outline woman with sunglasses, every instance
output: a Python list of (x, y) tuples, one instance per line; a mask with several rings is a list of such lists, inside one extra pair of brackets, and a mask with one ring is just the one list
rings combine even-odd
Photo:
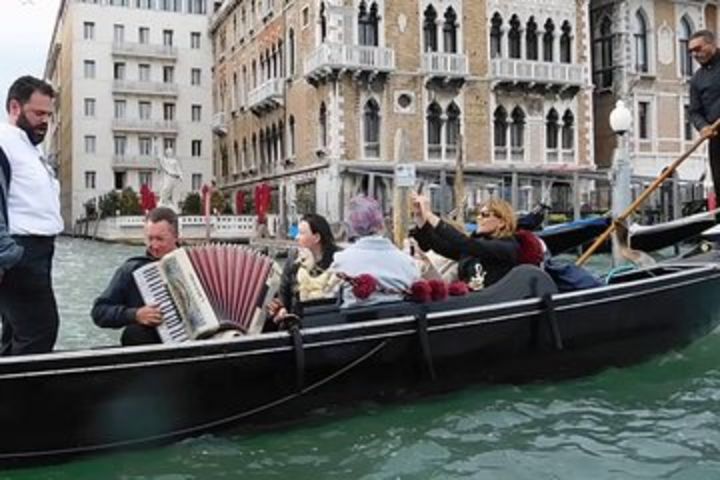
[(468, 236), (440, 218), (431, 211), (429, 198), (415, 193), (412, 198), (414, 215), (417, 227), (410, 232), (422, 250), (431, 250), (445, 257), (458, 261), (460, 280), (468, 281), (477, 274), (480, 266), (484, 277), (484, 287), (495, 283), (519, 263), (521, 245), (516, 236), (517, 220), (512, 208), (506, 201), (493, 198), (483, 204), (478, 211), (476, 232)]

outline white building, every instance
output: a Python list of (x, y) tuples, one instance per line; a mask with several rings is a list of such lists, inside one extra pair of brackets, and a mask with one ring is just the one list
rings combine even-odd
[(55, 117), (48, 136), (47, 152), (58, 159), (63, 217), (67, 228), (84, 213), (83, 203), (115, 189), (132, 188), (137, 192), (144, 183), (157, 193), (161, 185), (153, 146), (155, 139), (160, 153), (169, 147), (173, 149), (182, 166), (184, 191), (197, 190), (212, 177), (212, 140), (210, 127), (212, 98), (211, 87), (212, 50), (208, 35), (209, 0), (62, 0), (48, 54), (45, 75), (59, 90)]

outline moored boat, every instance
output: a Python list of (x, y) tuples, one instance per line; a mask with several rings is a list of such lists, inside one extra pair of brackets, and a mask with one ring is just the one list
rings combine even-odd
[(561, 378), (592, 372), (608, 366), (622, 365), (680, 346), (714, 329), (720, 322), (720, 266), (714, 263), (675, 263), (615, 276), (609, 286), (559, 295), (547, 274), (531, 266), (519, 266), (494, 286), (470, 295), (427, 304), (404, 302), (341, 311), (334, 305), (307, 306), (301, 328), (228, 340), (62, 352), (36, 356), (0, 358), (0, 428), (9, 433), (0, 440), (0, 462), (44, 462), (61, 457), (169, 441), (233, 426), (248, 427), (299, 417), (314, 408), (335, 405), (347, 406), (364, 399), (381, 400), (409, 394), (447, 390), (475, 382), (510, 382)]

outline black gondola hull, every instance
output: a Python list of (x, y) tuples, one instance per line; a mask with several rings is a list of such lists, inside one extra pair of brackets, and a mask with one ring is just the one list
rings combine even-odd
[(3, 463), (42, 462), (68, 456), (168, 441), (232, 426), (246, 427), (297, 418), (314, 408), (351, 405), (362, 400), (389, 400), (405, 395), (448, 390), (474, 382), (513, 382), (574, 376), (629, 363), (685, 344), (715, 328), (720, 321), (720, 270), (713, 264), (702, 266), (678, 266), (678, 271), (581, 292), (553, 296), (552, 309), (536, 298), (485, 306), (459, 307), (457, 302), (428, 306), (408, 304), (401, 316), (377, 320), (321, 326), (308, 325), (302, 331), (302, 348), (298, 348), (287, 332), (223, 342), (205, 342), (176, 346), (164, 345), (62, 353), (0, 360), (0, 426), (6, 434), (0, 440), (0, 459)]

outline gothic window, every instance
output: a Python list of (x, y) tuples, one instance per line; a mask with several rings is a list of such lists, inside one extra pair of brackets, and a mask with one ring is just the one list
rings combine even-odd
[(635, 57), (635, 68), (637, 72), (645, 73), (649, 71), (648, 54), (648, 33), (647, 22), (644, 14), (642, 10), (638, 10), (635, 15), (634, 35)]
[(437, 52), (438, 50), (437, 25), (436, 27), (437, 13), (433, 6), (428, 6), (424, 13), (424, 22), (423, 26), (424, 42), (424, 52)]
[(572, 28), (569, 22), (565, 21), (561, 26), (560, 47), (560, 63), (572, 63)]
[(295, 141), (295, 121), (294, 116), (290, 115), (288, 122), (288, 134), (289, 138), (288, 140), (289, 156), (294, 157), (296, 152)]
[(378, 7), (377, 2), (372, 2), (369, 8), (366, 1), (362, 0), (359, 7), (358, 23), (359, 39), (359, 44), (365, 46), (378, 46), (379, 42), (378, 37), (378, 26), (379, 22)]
[(295, 72), (295, 57), (296, 55), (295, 50), (296, 46), (295, 41), (295, 34), (293, 29), (290, 29), (288, 35), (288, 50), (289, 48), (288, 57), (288, 62), (289, 72), (290, 76), (294, 76)]
[(510, 28), (508, 33), (509, 49), (508, 53), (510, 58), (517, 59), (521, 58), (521, 35), (520, 22), (517, 16), (513, 15), (509, 22)]
[(687, 16), (683, 16), (680, 21), (680, 30), (678, 33), (678, 52), (680, 56), (680, 67), (682, 76), (692, 76), (693, 72), (692, 56), (689, 51), (689, 40), (693, 30), (692, 25)]
[(266, 140), (264, 132), (261, 129), (259, 136), (259, 142), (258, 146), (259, 154), (259, 173), (265, 173), (266, 169), (266, 164), (267, 160), (266, 153)]
[(492, 18), (491, 22), (490, 35), (490, 54), (491, 58), (498, 58), (502, 56), (502, 26), (503, 20), (499, 13), (495, 13)]
[(323, 148), (327, 147), (328, 143), (328, 120), (327, 109), (325, 103), (323, 102), (320, 107), (319, 114), (319, 147)]
[(564, 114), (562, 118), (562, 149), (566, 151), (574, 150), (574, 136), (575, 138), (574, 129), (575, 129), (574, 122), (574, 116), (572, 112), (568, 109)]
[(543, 44), (543, 60), (546, 62), (553, 62), (554, 54), (554, 33), (555, 27), (553, 21), (549, 18), (544, 25)]
[(461, 124), (461, 112), (458, 106), (452, 101), (447, 110), (447, 115), (445, 157), (449, 159), (456, 158), (458, 146), (459, 141)]
[(441, 157), (442, 149), (442, 109), (435, 101), (428, 107), (426, 121), (427, 119), (428, 157), (433, 159), (437, 159)]
[(525, 127), (525, 112), (519, 107), (515, 107), (511, 114), (510, 136), (511, 158), (514, 161), (520, 161), (524, 159)]
[(534, 17), (530, 17), (526, 25), (526, 58), (529, 60), (539, 60), (538, 47), (538, 40), (537, 25), (534, 19)]
[(555, 150), (558, 148), (559, 116), (556, 110), (553, 107), (548, 113), (546, 119), (546, 148), (549, 150)]
[(601, 21), (598, 37), (594, 41), (594, 69), (596, 85), (601, 88), (607, 88), (612, 86), (613, 80), (613, 38), (614, 36), (611, 19), (605, 16)]
[(444, 52), (449, 53), (457, 53), (458, 50), (457, 45), (457, 28), (458, 30), (457, 21), (457, 15), (453, 8), (448, 8), (446, 11), (444, 16), (445, 20), (443, 26), (443, 30)]
[(496, 159), (507, 159), (507, 140), (508, 118), (507, 111), (501, 106), (496, 108), (494, 115), (494, 143)]
[(374, 99), (369, 99), (365, 105), (364, 110), (364, 120), (363, 124), (364, 128), (363, 134), (364, 154), (366, 158), (379, 158), (380, 154), (380, 111), (379, 106)]
[(252, 156), (251, 169), (255, 170), (257, 167), (259, 159), (258, 160), (257, 139), (256, 134), (253, 134), (252, 139)]
[(325, 2), (322, 2), (320, 6), (320, 27), (321, 43), (325, 41), (327, 36), (327, 18)]

